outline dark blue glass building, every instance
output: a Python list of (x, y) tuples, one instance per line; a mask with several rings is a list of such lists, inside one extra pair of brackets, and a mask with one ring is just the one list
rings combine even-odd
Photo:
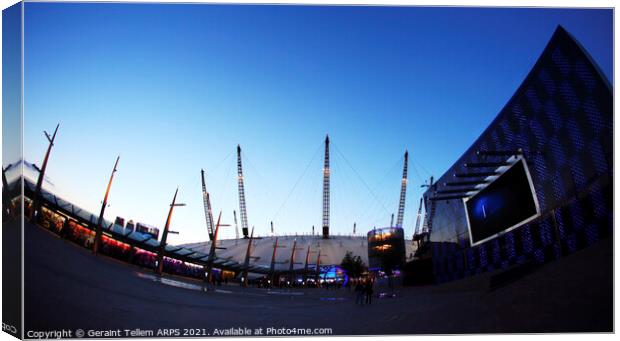
[[(613, 223), (613, 99), (611, 85), (582, 46), (563, 27), (558, 27), (540, 57), (513, 96), (488, 127), (454, 164), (425, 192), (424, 197), (429, 233), (418, 255), (431, 260), (433, 281), (440, 283), (499, 269), (506, 269), (528, 263), (543, 263), (556, 260), (612, 235)], [(485, 189), (498, 182), (517, 160), (522, 160), (525, 169), (515, 176), (521, 180), (502, 181), (507, 184), (524, 183), (519, 189), (521, 197), (517, 200), (512, 189), (484, 193)], [(471, 212), (477, 212), (477, 218), (468, 216), (468, 201)], [(488, 195), (492, 193), (495, 201), (491, 202)], [(476, 239), (476, 234), (485, 237)]]

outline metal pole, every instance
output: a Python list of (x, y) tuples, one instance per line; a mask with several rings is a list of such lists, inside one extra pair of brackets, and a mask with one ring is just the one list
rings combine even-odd
[(320, 282), (320, 263), (321, 253), (321, 249), (319, 249), (317, 257), (316, 268), (315, 267), (316, 275), (316, 282), (318, 286)]
[(206, 223), (210, 240), (213, 240), (214, 236), (214, 227), (213, 218), (210, 200), (210, 195), (206, 189), (206, 185), (204, 173), (204, 169), (201, 169), (201, 179), (202, 183), (203, 201)]
[(275, 239), (270, 266), (270, 274), (271, 280), (273, 285), (275, 285), (275, 266), (276, 254), (278, 246), (278, 237), (275, 238)]
[(406, 193), (407, 186), (408, 160), (408, 152), (406, 149), (404, 156), (403, 177), (402, 175), (401, 188), (400, 196), (397, 219), (396, 227), (402, 227), (405, 209)]
[(236, 246), (239, 239), (239, 229), (237, 219), (236, 211), (234, 209), (233, 211), (234, 219), (235, 229), (236, 237), (235, 242), (235, 244)]
[(2, 167), (2, 180), (3, 186), (2, 190), (3, 220), (5, 216), (5, 215), (9, 215), (11, 214), (9, 193), (8, 181), (6, 177), (6, 171), (13, 166), (11, 164), (6, 167), (6, 168)]
[(253, 240), (253, 238), (254, 226), (251, 231), (250, 236), (248, 240), (248, 242), (245, 259), (244, 264), (243, 279), (243, 283), (242, 283), (244, 287), (247, 287), (248, 283), (248, 275), (249, 265), (251, 254), (251, 248)]
[(303, 281), (305, 286), (308, 278), (309, 257), (311, 252), (311, 250), (310, 252), (311, 246), (309, 243), (305, 260), (304, 271), (304, 276)]
[(185, 204), (176, 204), (176, 200), (178, 192), (178, 188), (177, 188), (174, 195), (168, 214), (166, 221), (159, 248), (159, 252), (157, 256), (157, 261), (156, 272), (159, 276), (163, 274), (163, 264), (165, 249), (166, 244), (167, 246), (167, 238), (171, 221), (173, 210), (175, 206), (182, 206)]
[(240, 145), (238, 145), (237, 150), (237, 155), (238, 177), (238, 188), (240, 211), (240, 216), (242, 228), (242, 233), (243, 231), (244, 238), (248, 238), (248, 227), (246, 206), (244, 184), (244, 180), (242, 168), (241, 149)]
[(323, 175), (324, 173), (323, 186), (323, 222), (322, 230), (323, 238), (325, 239), (329, 238), (329, 229), (330, 207), (330, 172), (329, 149), (329, 136), (326, 136), (325, 143), (325, 153)]
[(93, 252), (95, 255), (98, 254), (101, 242), (102, 234), (102, 226), (105, 209), (107, 205), (108, 196), (110, 191), (114, 176), (115, 172), (117, 171), (117, 167), (120, 157), (118, 155), (110, 177), (106, 190), (97, 223), (96, 228), (95, 240), (93, 246)]
[(40, 210), (41, 206), (41, 194), (42, 184), (44, 179), (47, 166), (49, 158), (55, 139), (59, 127), (58, 123), (51, 138), (45, 130), (44, 133), (49, 142), (49, 145), (44, 158), (37, 182), (34, 195), (32, 208), (30, 212), (30, 219), (32, 219), (36, 213)]
[(213, 235), (213, 240), (212, 238), (211, 245), (209, 255), (209, 256), (206, 267), (206, 271), (205, 271), (207, 275), (205, 279), (209, 284), (212, 280), (212, 271), (214, 259), (216, 255), (215, 254), (217, 246), (217, 239), (219, 232), (220, 225), (222, 212), (220, 211), (216, 225), (215, 231)]
[(291, 255), (289, 269), (289, 279), (291, 286), (294, 281), (293, 277), (294, 275), (294, 268), (295, 254), (297, 242), (295, 238), (291, 252)]

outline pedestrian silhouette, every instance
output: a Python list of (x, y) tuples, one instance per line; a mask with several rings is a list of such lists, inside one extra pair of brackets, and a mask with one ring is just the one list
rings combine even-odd
[(364, 305), (364, 295), (365, 289), (361, 281), (358, 281), (355, 287), (356, 300), (356, 304)]
[(373, 288), (373, 284), (371, 280), (370, 279), (366, 282), (364, 290), (366, 297), (366, 304), (370, 305), (372, 302)]

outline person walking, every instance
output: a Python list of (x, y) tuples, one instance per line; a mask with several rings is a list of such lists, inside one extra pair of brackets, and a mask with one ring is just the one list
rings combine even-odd
[(368, 279), (365, 285), (364, 291), (366, 296), (366, 304), (369, 305), (372, 303), (373, 288), (373, 284), (371, 279)]

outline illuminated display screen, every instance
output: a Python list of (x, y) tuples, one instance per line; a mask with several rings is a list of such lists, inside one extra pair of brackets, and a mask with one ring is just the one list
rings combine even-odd
[(536, 217), (539, 213), (538, 206), (527, 168), (523, 159), (519, 159), (517, 162), (486, 187), (472, 197), (464, 200), (470, 234), (471, 245), (475, 245), (497, 236), (501, 233), (517, 227)]
[(406, 250), (403, 229), (399, 227), (388, 227), (386, 228), (374, 229), (368, 232), (367, 236), (368, 244), (368, 253), (369, 267), (372, 269), (389, 269), (393, 270), (401, 266), (405, 263)]

